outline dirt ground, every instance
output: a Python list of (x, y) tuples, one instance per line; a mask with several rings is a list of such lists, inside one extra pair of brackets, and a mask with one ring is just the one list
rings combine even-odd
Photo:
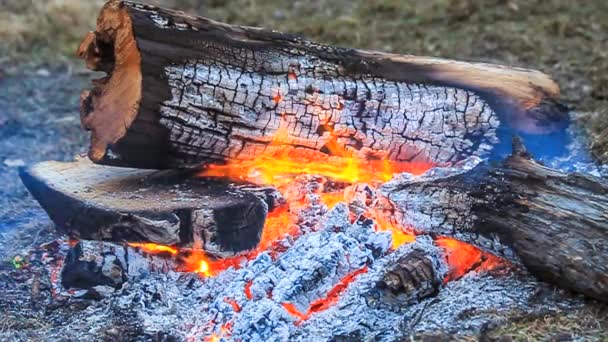
[[(599, 161), (608, 161), (608, 1), (533, 0), (529, 1), (501, 0), (477, 1), (468, 0), (384, 1), (346, 0), (271, 1), (267, 0), (162, 0), (143, 2), (158, 3), (230, 23), (258, 26), (296, 33), (318, 41), (343, 46), (498, 63), (539, 69), (553, 76), (561, 86), (564, 102), (583, 115), (580, 123), (592, 137), (592, 148)], [(57, 234), (48, 219), (18, 180), (18, 167), (43, 160), (68, 160), (87, 150), (88, 138), (80, 127), (78, 113), (79, 93), (92, 77), (72, 55), (81, 37), (94, 26), (96, 14), (103, 0), (0, 0), (0, 185), (0, 289), (14, 280), (13, 258), (17, 255), (25, 255), (30, 247), (51, 240)], [(471, 336), (472, 341), (481, 338), (530, 341), (542, 339), (551, 340), (608, 340), (608, 309), (590, 302), (584, 310), (528, 319), (521, 319), (502, 327), (491, 327), (480, 336)], [(17, 297), (28, 296), (29, 284), (25, 282), (0, 298), (0, 340), (18, 330), (42, 339), (48, 322), (42, 324), (45, 314)]]

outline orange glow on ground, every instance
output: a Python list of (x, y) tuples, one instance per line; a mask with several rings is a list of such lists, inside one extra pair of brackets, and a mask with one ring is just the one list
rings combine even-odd
[(472, 245), (452, 238), (444, 237), (440, 237), (435, 240), (435, 243), (446, 251), (446, 258), (449, 268), (449, 270), (445, 280), (446, 282), (459, 279), (467, 273), (471, 271), (490, 271), (506, 265), (505, 260), (490, 253), (485, 252)]

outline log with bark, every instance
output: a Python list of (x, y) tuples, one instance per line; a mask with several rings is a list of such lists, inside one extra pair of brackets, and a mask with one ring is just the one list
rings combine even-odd
[(520, 139), (516, 137), (513, 142), (514, 150), (511, 156), (499, 164), (484, 163), (470, 170), (441, 170), (404, 182), (395, 182), (395, 187), (388, 185), (384, 192), (395, 204), (404, 225), (418, 228), (418, 233), (429, 234), (436, 236), (452, 236), (523, 265), (537, 277), (560, 287), (581, 293), (604, 302), (608, 301), (608, 183), (605, 179), (578, 173), (568, 174), (542, 165), (532, 159)]
[(259, 242), (268, 210), (279, 204), (282, 199), (280, 193), (271, 188), (248, 185), (238, 185), (219, 180), (204, 180), (191, 177), (191, 172), (160, 172), (102, 166), (91, 163), (87, 158), (72, 162), (43, 162), (21, 171), (21, 179), (59, 228), (74, 238), (111, 241), (145, 242), (186, 247), (201, 248), (214, 255), (225, 256), (255, 247)]
[(175, 11), (124, 1), (112, 0), (102, 8), (95, 31), (86, 36), (78, 51), (90, 69), (107, 73), (107, 77), (94, 81), (94, 88), (82, 94), (81, 115), (83, 126), (92, 131), (89, 156), (95, 163), (142, 168), (174, 168), (235, 159), (248, 159), (260, 153), (291, 152), (316, 158), (322, 155), (339, 153), (368, 158), (387, 158), (398, 161), (453, 163), (472, 155), (485, 155), (498, 140), (499, 130), (514, 130), (529, 133), (547, 133), (564, 126), (569, 117), (557, 100), (559, 88), (549, 77), (537, 71), (499, 66), (340, 48), (315, 43), (292, 35), (255, 28), (229, 25)]

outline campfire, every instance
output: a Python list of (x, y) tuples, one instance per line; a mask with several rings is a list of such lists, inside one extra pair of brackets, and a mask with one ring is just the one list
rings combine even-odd
[(575, 301), (562, 293), (538, 290), (555, 286), (603, 301), (608, 297), (607, 236), (608, 185), (601, 179), (544, 166), (518, 135), (536, 142), (567, 130), (569, 113), (559, 104), (557, 84), (539, 71), (329, 47), (284, 34), (247, 27), (233, 26), (165, 9), (123, 1), (109, 1), (102, 10), (96, 30), (88, 34), (78, 50), (90, 69), (108, 73), (82, 94), (81, 113), (83, 126), (92, 132), (89, 156), (69, 163), (43, 162), (21, 172), (24, 183), (68, 238), (48, 247), (56, 257), (49, 263), (54, 297), (103, 299), (122, 312), (130, 312), (142, 335), (161, 339), (171, 337), (187, 341), (321, 339), (397, 339), (419, 332), (438, 330), (456, 333), (481, 330), (496, 312), (538, 312)]

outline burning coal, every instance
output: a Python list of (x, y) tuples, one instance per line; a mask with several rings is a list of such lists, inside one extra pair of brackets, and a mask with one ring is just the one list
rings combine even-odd
[[(234, 160), (222, 165), (209, 165), (200, 173), (200, 177), (218, 177), (273, 186), (281, 192), (286, 203), (270, 212), (267, 218), (260, 243), (256, 249), (231, 258), (216, 259), (199, 250), (149, 244), (129, 244), (147, 253), (160, 254), (177, 259), (180, 271), (197, 273), (204, 277), (214, 277), (230, 268), (237, 269), (256, 259), (263, 253), (275, 260), (293, 244), (286, 241), (295, 241), (305, 234), (319, 230), (323, 222), (319, 221), (320, 217), (340, 203), (348, 204), (350, 223), (370, 224), (376, 232), (389, 234), (391, 243), (385, 253), (391, 253), (402, 246), (416, 241), (417, 229), (412, 226), (404, 226), (401, 219), (403, 215), (389, 199), (377, 193), (377, 187), (398, 173), (407, 172), (414, 175), (422, 174), (434, 166), (430, 163), (398, 163), (385, 160), (364, 160), (346, 155), (345, 151), (334, 150), (334, 155), (321, 155), (314, 159), (309, 156), (284, 153), (279, 149), (272, 153), (264, 153), (250, 160)], [(444, 257), (449, 269), (443, 281), (447, 282), (458, 279), (470, 271), (490, 271), (507, 263), (503, 260), (464, 242), (448, 238), (438, 238), (435, 242), (444, 252)], [(299, 325), (314, 315), (335, 305), (346, 288), (357, 278), (368, 271), (368, 266), (364, 265), (345, 274), (323, 293), (304, 306), (288, 301), (280, 303), (284, 310), (295, 319), (294, 324)], [(208, 340), (215, 341), (230, 334), (232, 322), (225, 322)], [(250, 301), (254, 299), (252, 288), (253, 282), (249, 281), (243, 287), (244, 298)], [(281, 130), (272, 141), (272, 146), (280, 146), (281, 139), (286, 139)], [(242, 306), (232, 298), (225, 301), (238, 313)], [(268, 298), (274, 298), (271, 290), (264, 295)], [(276, 96), (276, 101), (280, 101), (282, 97)]]

